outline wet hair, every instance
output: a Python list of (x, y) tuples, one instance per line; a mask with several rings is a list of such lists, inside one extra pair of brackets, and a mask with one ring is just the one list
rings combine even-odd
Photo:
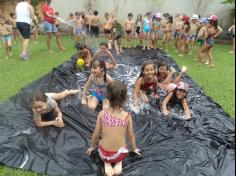
[(133, 15), (134, 14), (130, 13), (129, 12), (128, 17), (133, 17)]
[(80, 14), (80, 12), (75, 12), (75, 16), (79, 16)]
[(144, 71), (146, 67), (146, 66), (151, 65), (153, 65), (154, 69), (155, 70), (156, 70), (156, 66), (154, 62), (152, 60), (148, 60), (144, 62), (142, 68), (141, 69), (141, 73), (139, 77), (139, 78), (144, 76)]
[(173, 23), (173, 16), (171, 15), (168, 17), (169, 23)]
[(82, 44), (78, 42), (75, 43), (75, 48), (78, 50), (82, 50), (87, 47), (86, 46), (85, 44)]
[(32, 104), (33, 104), (38, 101), (45, 102), (47, 102), (47, 97), (44, 93), (40, 91), (36, 91), (33, 95), (33, 97)]
[(92, 68), (97, 68), (98, 67), (102, 69), (103, 69), (104, 73), (104, 82), (107, 82), (107, 73), (106, 64), (103, 60), (99, 59), (93, 59), (90, 64), (91, 69)]
[(108, 47), (108, 43), (106, 42), (101, 42), (100, 44), (100, 48), (102, 46), (106, 46), (107, 49)]
[(108, 83), (107, 90), (107, 99), (109, 100), (110, 104), (110, 105), (113, 109), (118, 108), (122, 108), (124, 105), (127, 99), (127, 87), (123, 82), (115, 80), (116, 81), (112, 81), (109, 85)]
[(158, 62), (158, 69), (161, 67), (165, 67), (163, 66), (167, 67), (168, 70), (168, 65), (166, 61), (167, 60), (160, 60), (162, 61)]
[(69, 16), (72, 17), (75, 15), (72, 13), (70, 13)]
[(98, 11), (96, 10), (94, 10), (94, 15), (97, 16), (98, 15)]
[(12, 12), (8, 15), (10, 15), (10, 17), (16, 16), (14, 15), (16, 14)]
[(209, 24), (215, 28), (217, 31), (218, 27), (218, 20), (209, 20)]
[(114, 38), (114, 40), (118, 40), (122, 38), (122, 35), (121, 34), (117, 34)]
[(59, 12), (55, 12), (55, 15), (59, 15)]
[(105, 13), (105, 17), (110, 15), (109, 14), (109, 13)]

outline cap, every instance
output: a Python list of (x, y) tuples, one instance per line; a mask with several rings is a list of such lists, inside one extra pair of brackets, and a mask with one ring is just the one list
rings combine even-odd
[(199, 20), (199, 16), (197, 14), (193, 14), (191, 18), (192, 21), (194, 19)]
[(178, 83), (176, 88), (178, 89), (185, 90), (187, 93), (189, 89), (189, 85), (188, 84), (183, 82), (180, 82)]
[(154, 16), (157, 18), (161, 19), (162, 18), (162, 14), (160, 13), (158, 13)]
[(208, 17), (208, 20), (213, 20), (214, 21), (218, 20), (218, 17), (215, 15), (211, 15), (209, 19)]

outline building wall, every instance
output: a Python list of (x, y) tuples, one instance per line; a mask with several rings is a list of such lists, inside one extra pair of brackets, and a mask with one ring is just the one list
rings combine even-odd
[[(200, 8), (196, 9), (193, 2), (200, 1), (198, 0), (119, 0), (118, 17), (120, 22), (124, 22), (128, 13), (132, 12), (136, 18), (138, 13), (144, 14), (149, 11), (155, 13), (159, 11), (163, 13), (168, 12), (173, 15), (180, 12), (184, 13), (190, 16), (194, 13), (199, 12), (201, 13), (201, 15), (206, 17), (209, 16), (210, 11), (219, 16), (220, 23), (223, 27), (227, 25), (233, 21), (231, 17), (231, 11), (234, 7), (234, 5), (225, 5), (221, 4), (221, 0), (199, 0), (204, 3), (209, 4), (206, 8)], [(52, 5), (56, 10), (60, 12), (62, 18), (66, 18), (70, 12), (81, 11), (86, 11), (85, 0), (53, 0)], [(111, 12), (114, 7), (114, 2), (118, 0), (93, 0), (94, 8), (99, 11), (99, 15), (103, 18), (103, 14), (106, 12)]]

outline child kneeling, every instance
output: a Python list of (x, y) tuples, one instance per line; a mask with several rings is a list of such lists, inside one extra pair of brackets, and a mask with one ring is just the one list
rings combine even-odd
[[(87, 154), (91, 155), (91, 153), (95, 148), (98, 144), (98, 151), (101, 158), (104, 162), (105, 168), (105, 174), (108, 176), (112, 176), (116, 174), (121, 174), (122, 170), (122, 162), (125, 158), (128, 152), (128, 148), (126, 144), (126, 132), (128, 133), (128, 137), (130, 141), (131, 145), (132, 151), (138, 155), (140, 155), (139, 150), (136, 146), (135, 137), (133, 130), (132, 118), (130, 113), (126, 112), (122, 109), (126, 101), (127, 97), (127, 88), (122, 82), (118, 81), (114, 81), (108, 85), (107, 90), (107, 98), (110, 104), (110, 108), (99, 113), (97, 120), (95, 129), (93, 133), (92, 140), (92, 146), (87, 150)], [(102, 138), (100, 142), (99, 141), (100, 131), (102, 134)], [(113, 168), (111, 164), (116, 164)]]

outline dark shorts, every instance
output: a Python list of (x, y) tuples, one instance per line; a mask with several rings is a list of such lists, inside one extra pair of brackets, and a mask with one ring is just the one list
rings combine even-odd
[(22, 22), (18, 22), (16, 23), (18, 30), (19, 30), (21, 34), (24, 39), (30, 39), (30, 30), (31, 28), (29, 24), (27, 23)]
[(133, 31), (127, 30), (125, 31), (127, 35), (130, 35), (132, 32)]
[(99, 27), (97, 26), (91, 26), (91, 35), (94, 36), (98, 37), (99, 35)]
[(109, 30), (110, 29), (106, 30), (108, 29), (104, 29), (104, 33), (107, 34), (111, 34), (112, 33), (111, 29)]

